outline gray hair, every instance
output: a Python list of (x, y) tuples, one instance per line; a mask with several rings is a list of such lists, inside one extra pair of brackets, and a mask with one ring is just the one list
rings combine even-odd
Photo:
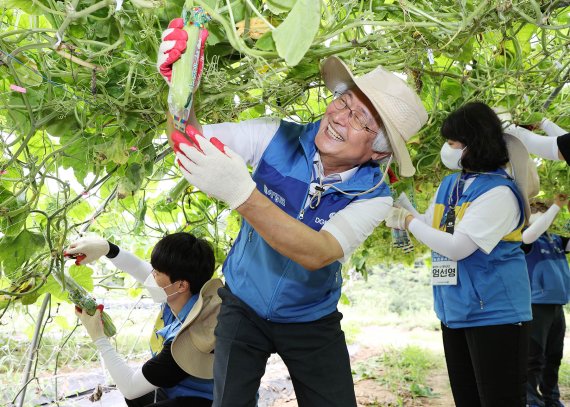
[(392, 148), (388, 139), (385, 127), (381, 125), (377, 134), (373, 142), (372, 150), (376, 152), (392, 152)]

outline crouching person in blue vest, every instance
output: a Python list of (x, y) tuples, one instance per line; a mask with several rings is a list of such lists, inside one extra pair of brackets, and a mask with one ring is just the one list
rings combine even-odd
[(553, 205), (549, 208), (542, 202), (536, 201), (531, 204), (530, 226), (523, 232), (523, 249), (526, 254), (526, 258), (531, 287), (533, 319), (531, 325), (528, 367), (527, 402), (530, 407), (563, 407), (558, 386), (558, 373), (563, 354), (563, 349), (566, 327), (563, 306), (570, 300), (570, 271), (565, 253), (570, 252), (570, 239), (547, 231), (561, 209), (568, 205), (568, 198), (564, 195), (556, 195)]
[(98, 349), (113, 380), (125, 398), (129, 407), (157, 406), (166, 407), (208, 407), (212, 405), (213, 395), (213, 355), (215, 340), (214, 329), (221, 302), (216, 290), (223, 285), (219, 279), (212, 279), (215, 265), (214, 253), (209, 243), (188, 233), (174, 233), (161, 239), (152, 250), (150, 264), (98, 236), (86, 236), (71, 244), (63, 254), (76, 258), (76, 264), (86, 264), (105, 256), (118, 268), (128, 273), (145, 286), (154, 301), (162, 306), (151, 340), (152, 357), (141, 368), (133, 369), (118, 355), (113, 346), (103, 332), (100, 309), (92, 316), (76, 308), (76, 313)]
[(522, 229), (529, 212), (527, 196), (532, 189), (529, 185), (528, 151), (518, 139), (503, 133), (500, 120), (490, 107), (480, 102), (473, 102), (465, 105), (450, 114), (442, 124), (441, 133), (445, 141), (441, 151), (442, 163), (450, 169), (459, 171), (445, 177), (438, 189), (434, 201), (424, 215), (401, 208), (393, 208), (385, 221), (387, 226), (411, 231), (416, 238), (432, 249), (432, 281), (434, 296), (434, 307), (441, 324), (445, 357), (454, 400), (457, 407), (525, 407), (526, 365), (528, 350), (528, 336), (531, 317), (530, 289), (524, 254), (520, 247)]
[[(427, 121), (427, 114), (419, 98), (406, 83), (390, 72), (380, 68), (356, 78), (339, 58), (332, 57), (323, 62), (322, 71), (325, 85), (336, 94), (320, 121), (304, 124), (268, 119), (204, 126), (204, 137), (194, 136), (197, 147), (174, 143), (181, 170), (188, 181), (210, 195), (222, 200), (243, 216), (241, 231), (224, 264), (225, 287), (219, 290), (222, 301), (216, 332), (216, 347), (214, 367), (214, 406), (250, 407), (256, 405), (256, 395), (269, 355), (277, 352), (288, 367), (299, 406), (356, 407), (348, 350), (340, 324), (342, 316), (337, 309), (342, 283), (341, 264), (384, 218), (392, 203), (389, 189), (377, 160), (395, 155), (401, 175), (411, 176), (414, 171), (405, 143)], [(244, 161), (254, 167), (253, 180)], [(220, 142), (211, 135), (227, 145), (219, 150)], [(194, 130), (187, 128), (185, 133), (192, 135)]]

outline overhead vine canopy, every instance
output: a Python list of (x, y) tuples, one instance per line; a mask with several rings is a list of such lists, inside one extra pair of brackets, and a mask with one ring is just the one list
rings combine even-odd
[[(0, 53), (0, 126), (3, 143), (0, 165), (0, 259), (3, 271), (0, 283), (5, 304), (21, 297), (26, 304), (52, 288), (49, 275), (63, 272), (62, 250), (70, 237), (86, 227), (116, 240), (133, 235), (142, 249), (149, 243), (145, 236), (158, 236), (177, 230), (190, 230), (209, 237), (218, 245), (220, 261), (236, 229), (236, 218), (230, 217), (223, 231), (216, 220), (224, 207), (180, 181), (164, 136), (167, 86), (154, 67), (161, 33), (172, 19), (181, 16), (183, 0), (1, 0)], [(421, 96), (431, 119), (411, 143), (411, 152), (418, 176), (397, 186), (414, 196), (420, 207), (430, 198), (443, 173), (439, 158), (439, 126), (445, 115), (467, 101), (478, 100), (509, 109), (515, 122), (533, 123), (546, 116), (570, 130), (570, 94), (564, 85), (570, 76), (570, 7), (568, 1), (399, 0), (193, 0), (211, 14), (204, 72), (195, 104), (201, 122), (236, 121), (268, 114), (303, 121), (319, 119), (330, 96), (320, 81), (319, 62), (328, 55), (338, 55), (360, 75), (380, 65), (403, 75)], [(569, 190), (570, 175), (564, 164), (541, 162), (539, 170), (545, 195)], [(370, 256), (386, 255), (388, 230), (381, 228), (364, 248)]]

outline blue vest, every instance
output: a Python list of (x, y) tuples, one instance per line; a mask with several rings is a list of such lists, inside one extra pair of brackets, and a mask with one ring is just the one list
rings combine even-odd
[[(461, 195), (455, 208), (456, 216), (456, 225), (460, 223), (462, 218), (470, 203), (486, 192), (498, 186), (508, 186), (517, 198), (521, 212), (518, 228), (504, 237), (490, 253), (486, 254), (479, 249), (465, 259), (458, 261), (458, 285), (433, 286), (435, 312), (440, 320), (450, 328), (459, 328), (516, 323), (531, 320), (530, 286), (527, 273), (524, 253), (520, 247), (522, 236), (521, 232), (524, 221), (524, 208), (522, 199), (516, 186), (512, 180), (505, 178), (506, 174), (502, 169), (488, 174), (479, 174), (465, 192)], [(434, 213), (433, 227), (442, 230), (446, 229), (441, 224), (442, 217), (456, 181), (461, 174), (457, 173), (445, 177), (438, 192)]]
[[(162, 321), (160, 329), (156, 330), (155, 335), (161, 337), (164, 344), (171, 343), (178, 332), (182, 324), (198, 299), (199, 295), (193, 295), (187, 302), (179, 314), (177, 320), (167, 303), (163, 304), (161, 313), (157, 322)], [(173, 387), (163, 388), (169, 399), (173, 399), (177, 397), (198, 397), (213, 400), (213, 379), (204, 379), (188, 376)], [(154, 357), (158, 352), (151, 350)], [(155, 328), (159, 326), (155, 325)]]
[[(223, 266), (226, 281), (233, 293), (252, 308), (262, 318), (276, 322), (287, 323), (315, 321), (335, 311), (341, 291), (342, 278), (340, 262), (336, 261), (318, 270), (310, 271), (271, 248), (247, 221), (243, 220), (240, 232)], [(356, 199), (367, 199), (390, 195), (389, 187), (384, 184), (368, 194), (356, 197), (344, 195), (332, 188), (324, 192), (319, 205), (314, 209), (304, 208), (310, 185), (316, 147), (314, 141), (320, 122), (303, 125), (282, 121), (277, 132), (264, 152), (253, 177), (259, 191), (290, 216), (297, 219), (317, 231), (336, 213)], [(369, 162), (360, 166), (352, 178), (345, 182), (337, 183), (336, 187), (346, 192), (355, 193), (368, 190), (380, 181), (382, 175), (377, 163)]]
[(526, 256), (528, 271), (531, 284), (533, 304), (565, 304), (569, 302), (570, 298), (570, 272), (561, 237), (554, 234), (545, 233), (533, 243), (530, 251)]

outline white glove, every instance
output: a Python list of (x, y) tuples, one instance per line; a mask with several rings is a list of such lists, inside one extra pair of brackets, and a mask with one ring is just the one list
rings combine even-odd
[(410, 211), (414, 208), (407, 195), (403, 192), (402, 192), (396, 200), (394, 204), (395, 207), (407, 209), (409, 211)]
[(389, 211), (387, 216), (385, 219), (386, 226), (396, 229), (402, 230), (406, 230), (406, 217), (411, 214), (409, 211), (403, 208), (392, 207)]
[(84, 265), (95, 261), (101, 257), (108, 254), (110, 249), (108, 241), (96, 235), (91, 234), (83, 237), (76, 241), (70, 244), (68, 248), (64, 250), (64, 256), (75, 258), (77, 259), (76, 264), (79, 265)]
[(239, 207), (249, 198), (256, 186), (250, 175), (246, 165), (241, 157), (226, 146), (222, 145), (224, 152), (219, 150), (221, 142), (214, 138), (218, 148), (209, 140), (200, 135), (195, 138), (202, 152), (186, 143), (180, 143), (178, 147), (179, 151), (176, 155), (183, 175), (190, 183), (209, 195), (226, 202), (233, 209)]
[(106, 337), (104, 333), (103, 323), (101, 314), (103, 309), (103, 305), (98, 305), (96, 310), (93, 316), (91, 316), (85, 311), (75, 306), (75, 315), (79, 318), (86, 329), (93, 342), (94, 342), (98, 339)]

